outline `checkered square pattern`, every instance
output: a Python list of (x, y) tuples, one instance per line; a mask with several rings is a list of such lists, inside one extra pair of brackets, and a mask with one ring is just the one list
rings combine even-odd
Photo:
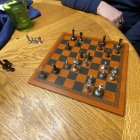
[[(122, 76), (124, 73), (122, 69), (123, 65), (124, 57), (124, 52), (127, 48), (125, 44), (123, 44), (118, 55), (115, 51), (117, 42), (110, 41), (106, 41), (106, 45), (99, 49), (99, 45), (102, 39), (96, 39), (89, 37), (83, 37), (83, 40), (78, 47), (76, 44), (76, 41), (72, 41), (71, 38), (72, 34), (67, 33), (63, 33), (59, 38), (55, 44), (54, 48), (41, 64), (43, 71), (46, 75), (45, 79), (40, 76), (40, 73), (37, 69), (36, 72), (31, 79), (29, 83), (34, 84), (41, 87), (54, 91), (60, 94), (65, 95), (84, 102), (104, 109), (121, 115), (123, 114), (122, 110), (120, 106), (120, 101), (123, 105), (125, 101), (121, 101), (121, 84), (125, 86), (125, 82), (122, 83)], [(112, 76), (112, 71), (114, 67), (118, 67), (118, 73), (115, 80), (111, 81), (110, 77)], [(95, 91), (98, 91), (99, 85), (103, 85), (104, 94), (100, 96), (95, 95)], [(77, 66), (78, 70), (74, 72), (73, 67), (74, 61), (78, 56), (79, 58), (79, 63)], [(106, 75), (104, 78), (100, 78), (100, 74), (102, 73), (102, 66), (107, 62), (105, 71)], [(88, 89), (88, 86), (87, 88), (89, 76), (93, 76), (93, 82)], [(85, 60), (88, 53), (90, 53), (90, 57), (87, 62), (87, 66), (85, 66)], [(54, 73), (54, 68), (52, 64), (54, 63), (59, 72)], [(83, 57), (81, 59), (79, 56), (82, 50)], [(71, 48), (69, 50), (67, 47), (68, 41)], [(65, 66), (68, 61), (69, 66), (67, 69)], [(107, 52), (109, 52), (109, 57), (105, 57)], [(80, 36), (76, 35), (77, 39)]]

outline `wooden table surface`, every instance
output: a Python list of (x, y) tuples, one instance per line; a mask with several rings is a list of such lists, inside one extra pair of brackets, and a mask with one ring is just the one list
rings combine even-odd
[[(140, 62), (139, 58), (131, 45), (122, 33), (108, 21), (98, 16), (70, 9), (61, 5), (59, 1), (49, 0), (35, 0), (33, 6), (41, 11), (42, 16), (32, 21), (34, 25), (32, 29), (26, 32), (15, 31), (11, 39), (0, 52), (0, 60), (7, 59), (12, 62), (16, 70), (15, 72), (5, 72), (0, 66), (0, 140), (64, 140), (96, 140), (118, 140), (122, 139), (129, 140), (129, 139), (136, 140), (140, 139), (140, 122), (139, 118), (140, 114)], [(114, 114), (97, 108), (60, 95), (34, 86), (27, 83), (28, 80), (52, 46), (55, 41), (62, 32), (71, 32), (73, 26), (78, 32), (82, 31), (86, 35), (101, 38), (105, 33), (108, 39), (117, 40), (122, 37), (126, 43), (127, 41), (130, 45), (129, 52), (127, 78), (126, 97), (125, 116), (123, 117)], [(44, 44), (28, 44), (26, 37), (27, 34), (32, 37), (41, 36)]]

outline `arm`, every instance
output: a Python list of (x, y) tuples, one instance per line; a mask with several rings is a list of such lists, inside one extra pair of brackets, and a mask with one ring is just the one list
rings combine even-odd
[(98, 0), (61, 0), (61, 3), (66, 6), (71, 7), (71, 8), (83, 11), (92, 13), (97, 14), (105, 18), (114, 24), (115, 26), (120, 27), (122, 26), (119, 23), (120, 18), (123, 22), (123, 17), (122, 12), (113, 7), (104, 1)]
[(98, 5), (100, 4), (101, 0), (61, 0), (61, 3), (66, 6), (71, 7), (71, 8), (83, 11), (92, 13), (96, 14)]
[(140, 57), (140, 21), (139, 21), (133, 26), (132, 27), (132, 28), (128, 30), (126, 34), (125, 33), (126, 36), (132, 44)]
[(131, 29), (129, 29), (125, 35), (126, 35), (126, 36), (130, 41), (132, 43), (140, 42), (140, 22), (139, 20), (136, 24), (131, 27)]

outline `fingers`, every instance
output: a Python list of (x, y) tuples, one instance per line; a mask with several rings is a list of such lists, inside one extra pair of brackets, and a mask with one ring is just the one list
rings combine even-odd
[(121, 17), (115, 22), (115, 26), (119, 28), (121, 28), (124, 22), (124, 21), (123, 17)]
[(111, 22), (117, 27), (120, 28), (123, 22), (123, 13), (115, 8), (106, 3), (107, 2), (102, 1), (101, 2), (98, 7), (97, 10), (97, 14), (107, 19)]

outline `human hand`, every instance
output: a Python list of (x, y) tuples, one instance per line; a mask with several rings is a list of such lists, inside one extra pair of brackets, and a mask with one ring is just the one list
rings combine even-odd
[(119, 28), (120, 28), (123, 22), (123, 16), (122, 12), (118, 10), (110, 5), (103, 1), (102, 0), (97, 9), (97, 14), (107, 19), (113, 23), (113, 24)]

